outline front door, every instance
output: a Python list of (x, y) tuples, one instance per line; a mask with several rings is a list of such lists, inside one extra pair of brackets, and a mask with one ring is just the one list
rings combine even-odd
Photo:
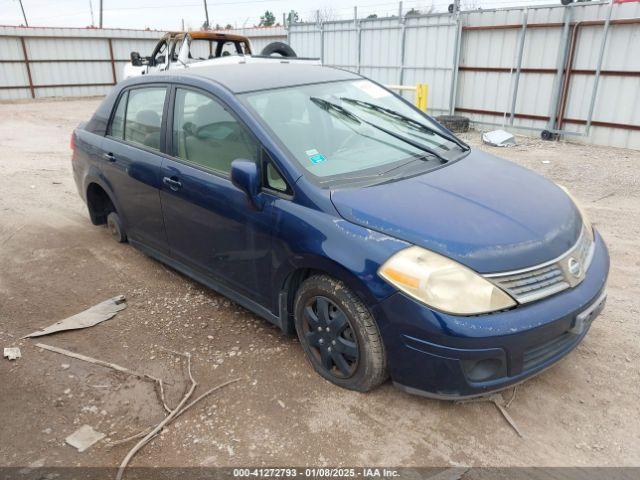
[(160, 154), (161, 144), (161, 127), (168, 87), (161, 85), (127, 90), (121, 95), (106, 136), (102, 142), (103, 159), (101, 169), (114, 193), (122, 211), (118, 212), (122, 219), (129, 237), (164, 253), (168, 253), (168, 248), (160, 204), (160, 193), (159, 189), (161, 182), (160, 171), (163, 158)]
[(204, 92), (190, 89), (176, 88), (173, 113), (172, 132), (173, 159), (164, 159), (162, 170), (161, 200), (171, 255), (181, 262), (230, 287), (264, 306), (269, 298), (268, 294), (271, 274), (270, 250), (272, 209), (269, 201), (260, 211), (250, 205), (245, 193), (233, 186), (230, 179), (231, 162), (238, 158), (259, 162), (260, 146), (245, 126), (239, 121), (219, 102)]

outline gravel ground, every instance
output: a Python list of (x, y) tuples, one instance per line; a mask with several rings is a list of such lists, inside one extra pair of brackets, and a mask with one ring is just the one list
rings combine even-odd
[(0, 463), (5, 466), (117, 466), (131, 444), (108, 449), (103, 441), (81, 454), (63, 442), (65, 437), (86, 423), (115, 441), (156, 424), (164, 416), (151, 384), (36, 348), (33, 340), (20, 340), (21, 336), (121, 293), (127, 296), (129, 307), (111, 320), (89, 329), (44, 337), (41, 341), (166, 378), (168, 402), (175, 406), (187, 386), (184, 360), (165, 349), (192, 352), (199, 392), (233, 377), (241, 380), (215, 394), (177, 420), (134, 459), (133, 466), (263, 465), (544, 466), (640, 466), (640, 324), (640, 259), (640, 152), (519, 138), (519, 146), (501, 150), (481, 145), (477, 131), (466, 136), (471, 143), (528, 167), (570, 188), (581, 200), (608, 243), (612, 259), (608, 305), (582, 344), (563, 361), (520, 387), (508, 411), (526, 437), (519, 438), (491, 403), (458, 404), (406, 395), (387, 384), (366, 395), (335, 388), (315, 374), (305, 360), (297, 341), (239, 306), (138, 252), (130, 246), (113, 243), (105, 228), (92, 226), (74, 185), (70, 169), (69, 134), (79, 122), (89, 118), (100, 99), (69, 99), (0, 104), (0, 172), (4, 180), (0, 192), (0, 347), (21, 346), (22, 358), (16, 361), (0, 360)]

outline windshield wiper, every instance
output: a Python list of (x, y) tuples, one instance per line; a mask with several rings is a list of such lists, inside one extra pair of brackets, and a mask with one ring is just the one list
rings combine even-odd
[(417, 142), (409, 138), (380, 126), (374, 123), (357, 116), (345, 108), (332, 102), (316, 97), (311, 97), (309, 99), (326, 111), (330, 111), (332, 110), (351, 120), (356, 122), (359, 124), (366, 124), (372, 127), (406, 143), (418, 149), (433, 155), (444, 163), (448, 162), (448, 160), (434, 150), (419, 142)]
[(433, 134), (452, 142), (458, 145), (462, 149), (466, 151), (470, 150), (470, 148), (467, 144), (452, 136), (442, 131), (437, 130), (421, 123), (394, 110), (372, 103), (347, 97), (341, 97), (341, 100), (346, 102), (366, 109), (375, 111), (391, 117), (415, 129)]
[(356, 123), (361, 124), (363, 123), (362, 120), (343, 107), (339, 105), (321, 98), (312, 96), (310, 99), (312, 101), (317, 105), (324, 110), (328, 112), (333, 111), (343, 116)]

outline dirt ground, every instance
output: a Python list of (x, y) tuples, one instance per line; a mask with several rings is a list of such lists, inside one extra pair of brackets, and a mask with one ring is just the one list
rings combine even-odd
[(563, 143), (548, 143), (522, 136), (518, 147), (498, 149), (480, 145), (477, 131), (466, 136), (471, 143), (523, 165), (569, 187), (579, 197), (609, 245), (612, 260), (608, 305), (582, 344), (558, 365), (522, 385), (508, 411), (526, 437), (520, 439), (491, 403), (459, 404), (416, 397), (400, 392), (387, 383), (368, 395), (342, 390), (321, 379), (306, 362), (298, 342), (237, 305), (127, 246), (113, 242), (104, 228), (92, 226), (71, 176), (69, 138), (71, 130), (94, 111), (100, 99), (70, 99), (0, 104), (0, 272), (0, 347), (20, 346), (23, 357), (16, 361), (0, 360), (0, 461), (2, 466), (117, 466), (132, 444), (108, 448), (103, 440), (82, 454), (64, 443), (65, 437), (86, 423), (115, 441), (152, 426), (164, 416), (151, 384), (37, 348), (34, 341), (19, 337), (121, 293), (127, 296), (128, 308), (109, 321), (89, 329), (43, 337), (41, 341), (165, 378), (169, 404), (176, 405), (186, 388), (185, 361), (165, 349), (192, 352), (199, 393), (228, 379), (241, 378), (187, 412), (135, 457), (133, 466), (387, 465), (392, 466), (640, 466), (640, 205), (640, 152)]

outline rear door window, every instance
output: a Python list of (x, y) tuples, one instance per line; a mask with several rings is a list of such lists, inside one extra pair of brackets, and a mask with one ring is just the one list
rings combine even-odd
[(165, 87), (147, 87), (133, 89), (129, 91), (124, 126), (124, 140), (132, 143), (141, 145), (154, 150), (160, 150), (161, 138), (161, 129), (164, 106), (167, 88)]

